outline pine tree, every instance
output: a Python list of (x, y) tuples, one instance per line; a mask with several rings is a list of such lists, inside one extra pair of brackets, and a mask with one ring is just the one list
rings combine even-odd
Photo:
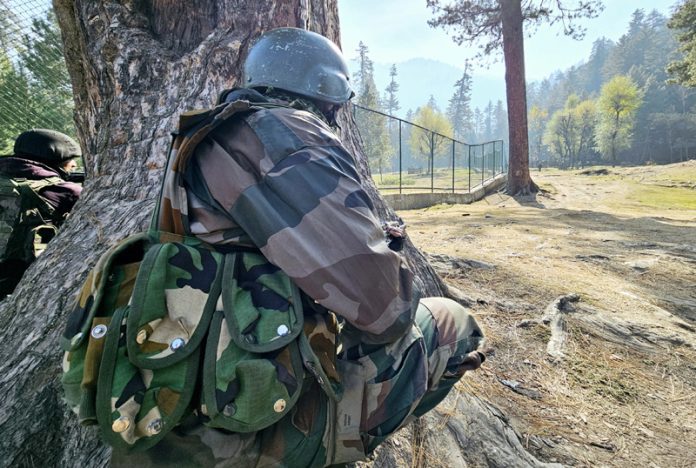
[(462, 77), (454, 85), (455, 91), (449, 102), (446, 113), (453, 126), (454, 135), (455, 139), (462, 140), (467, 140), (470, 136), (472, 132), (472, 121), (473, 117), (471, 107), (471, 95), (472, 79), (469, 73), (469, 64), (467, 60)]
[(473, 114), (472, 134), (469, 140), (474, 144), (482, 143), (484, 139), (484, 118), (483, 113), (479, 107), (475, 107)]
[(494, 110), (493, 105), (490, 99), (487, 105), (484, 110), (484, 137), (483, 135), (484, 140), (489, 141), (493, 139), (493, 125), (494, 115), (493, 117)]
[(384, 105), (385, 112), (393, 116), (400, 108), (398, 97), (399, 84), (396, 81), (397, 71), (396, 64), (393, 64), (390, 69), (390, 82), (385, 90)]
[[(387, 128), (387, 118), (377, 113), (366, 110), (361, 110), (356, 122), (360, 134), (362, 138), (366, 155), (372, 169), (379, 173), (381, 180), (392, 156), (393, 156)], [(374, 80), (374, 68), (372, 60), (368, 56), (369, 52), (368, 47), (360, 40), (357, 51), (358, 71), (353, 75), (357, 90), (356, 103), (365, 108), (379, 111), (383, 110), (379, 95)]]
[(492, 138), (496, 140), (506, 140), (508, 133), (508, 122), (507, 113), (502, 100), (498, 100), (493, 111), (493, 127)]
[(681, 46), (681, 50), (683, 54), (683, 58), (673, 62), (669, 65), (668, 71), (673, 76), (675, 81), (689, 87), (696, 87), (696, 0), (685, 0), (675, 11), (669, 22), (669, 27), (677, 31), (677, 38)]
[(435, 111), (440, 112), (440, 110), (436, 100), (433, 94), (431, 94), (428, 101), (427, 106), (429, 107)]

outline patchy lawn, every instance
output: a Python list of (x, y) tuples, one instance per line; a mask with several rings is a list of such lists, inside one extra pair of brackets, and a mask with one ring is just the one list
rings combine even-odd
[[(577, 466), (664, 467), (695, 466), (696, 448), (696, 161), (671, 165), (567, 171), (545, 170), (531, 174), (545, 192), (533, 197), (514, 199), (498, 193), (472, 205), (441, 205), (427, 209), (399, 212), (407, 223), (411, 240), (424, 252), (478, 261), (457, 269), (439, 267), (438, 271), (450, 284), (472, 299), (473, 309), (486, 331), (493, 354), (482, 369), (459, 384), (459, 390), (483, 395), (509, 417), (525, 446), (540, 459)], [(563, 326), (557, 329), (542, 319), (556, 298), (574, 293), (578, 295), (559, 316)], [(560, 356), (552, 357), (547, 350), (548, 342), (559, 329), (565, 339)]]

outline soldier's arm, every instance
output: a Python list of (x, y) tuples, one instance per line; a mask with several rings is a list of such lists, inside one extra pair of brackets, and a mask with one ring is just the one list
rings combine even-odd
[(304, 148), (284, 158), (256, 184), (243, 191), (229, 212), (269, 260), (287, 273), (301, 289), (323, 306), (337, 313), (359, 331), (361, 341), (375, 343), (391, 342), (401, 336), (411, 325), (414, 313), (412, 275), (398, 254), (388, 248), (382, 227), (373, 212), (371, 201), (360, 185), (351, 157), (340, 145)]

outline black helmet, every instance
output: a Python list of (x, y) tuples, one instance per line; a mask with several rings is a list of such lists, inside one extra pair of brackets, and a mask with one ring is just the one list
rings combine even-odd
[(339, 48), (324, 36), (307, 30), (295, 28), (279, 28), (264, 33), (252, 47), (249, 52), (244, 64), (244, 86), (250, 88), (276, 88), (321, 101), (333, 104), (342, 104), (348, 101), (354, 94), (349, 82), (349, 73), (347, 64)]
[(21, 133), (16, 139), (14, 145), (14, 155), (28, 159), (50, 164), (60, 163), (67, 160), (81, 156), (81, 149), (78, 143), (70, 137), (60, 132), (47, 129), (34, 129)]

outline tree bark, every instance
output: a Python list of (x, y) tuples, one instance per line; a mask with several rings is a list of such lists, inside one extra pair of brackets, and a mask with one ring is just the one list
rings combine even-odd
[[(56, 239), (28, 271), (14, 294), (0, 304), (0, 394), (4, 395), (0, 413), (0, 466), (103, 466), (109, 450), (100, 443), (93, 428), (81, 428), (61, 400), (60, 365), (62, 354), (58, 342), (70, 303), (82, 281), (101, 253), (124, 237), (146, 227), (156, 198), (177, 116), (187, 109), (213, 106), (220, 91), (240, 83), (241, 63), (252, 40), (265, 30), (283, 26), (308, 28), (339, 42), (338, 10), (335, 0), (225, 0), (173, 1), (53, 0), (62, 33), (68, 67), (73, 84), (76, 129), (85, 154), (87, 177), (82, 197)], [(383, 219), (395, 217), (373, 187), (349, 111), (340, 116), (345, 140), (356, 155), (360, 171)], [(418, 275), (421, 288), (428, 294), (443, 294), (446, 288), (418, 251), (409, 247), (410, 264)]]
[[(242, 60), (253, 40), (264, 30), (282, 26), (308, 28), (339, 42), (337, 0), (201, 0), (194, 2), (153, 0), (54, 0), (54, 8), (62, 31), (65, 53), (74, 91), (76, 129), (85, 154), (87, 177), (82, 197), (59, 234), (27, 272), (14, 295), (0, 303), (0, 393), (3, 397), (0, 415), (0, 467), (49, 466), (78, 466), (99, 467), (107, 465), (109, 449), (100, 442), (95, 428), (82, 428), (61, 400), (60, 367), (62, 352), (58, 343), (73, 296), (101, 253), (128, 235), (146, 228), (159, 189), (172, 132), (178, 114), (194, 107), (211, 107), (221, 90), (239, 84)], [(365, 186), (381, 219), (394, 219), (395, 213), (385, 204), (374, 186), (350, 110), (343, 111), (339, 117), (344, 144), (354, 155)], [(423, 295), (447, 295), (447, 288), (419, 251), (408, 243), (405, 252)], [(461, 450), (465, 460), (494, 459), (496, 454)], [(438, 430), (425, 431), (437, 446)], [(506, 439), (487, 441), (503, 447), (511, 444)], [(387, 447), (375, 463), (390, 457)], [(523, 457), (518, 466), (529, 465)], [(482, 436), (471, 433), (472, 440)]]
[(529, 170), (529, 155), (526, 92), (524, 54), (523, 18), (521, 8), (521, 0), (500, 0), (502, 26), (506, 89), (509, 130), (509, 165), (508, 170), (507, 193), (513, 195), (524, 195), (537, 192), (538, 188), (531, 178)]

